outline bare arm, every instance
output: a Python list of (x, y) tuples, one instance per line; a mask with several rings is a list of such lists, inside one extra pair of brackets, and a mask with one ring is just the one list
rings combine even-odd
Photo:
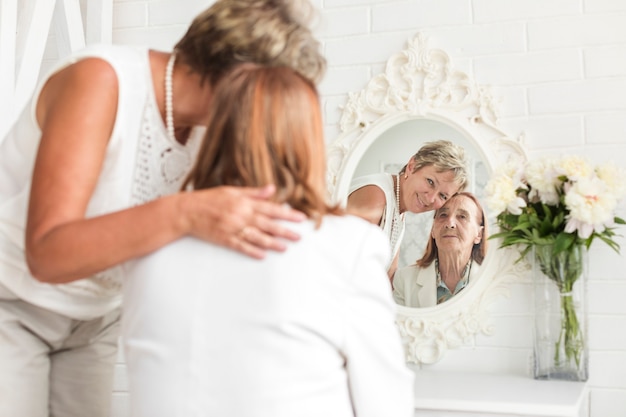
[[(285, 250), (283, 238), (297, 239), (296, 235), (275, 223), (274, 219), (301, 220), (302, 214), (266, 201), (274, 189), (241, 189), (226, 187), (172, 195), (140, 206), (89, 219), (85, 218), (86, 209), (98, 179), (117, 110), (117, 77), (109, 64), (99, 59), (85, 59), (56, 74), (47, 84), (42, 92), (37, 108), (37, 117), (42, 130), (42, 137), (34, 169), (26, 231), (26, 259), (33, 275), (41, 281), (60, 283), (83, 278), (132, 258), (146, 254), (185, 235), (191, 235), (235, 249), (257, 258), (263, 257), (266, 249)], [(251, 232), (244, 235), (238, 234), (246, 225)]]
[(351, 214), (355, 215), (364, 219), (373, 224), (380, 225), (382, 217), (386, 204), (386, 198), (384, 193), (379, 187), (372, 185), (368, 185), (356, 190), (348, 196), (346, 211)]
[[(380, 226), (383, 214), (386, 207), (386, 197), (384, 193), (379, 187), (373, 185), (369, 185), (358, 189), (349, 195), (347, 205), (347, 211), (372, 223)], [(397, 268), (399, 255), (397, 253), (388, 271), (388, 276), (391, 284), (393, 280), (393, 276)]]

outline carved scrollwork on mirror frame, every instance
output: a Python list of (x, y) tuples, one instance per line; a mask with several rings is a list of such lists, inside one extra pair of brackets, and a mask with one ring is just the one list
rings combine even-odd
[[(475, 148), (486, 167), (487, 173), (491, 175), (495, 167), (509, 158), (526, 158), (521, 136), (513, 140), (497, 126), (497, 102), (488, 89), (473, 82), (467, 74), (452, 68), (449, 56), (441, 49), (428, 49), (426, 37), (419, 33), (408, 40), (406, 49), (392, 55), (387, 62), (384, 73), (374, 76), (363, 90), (349, 95), (340, 120), (341, 135), (328, 148), (327, 175), (329, 195), (332, 201), (345, 204), (350, 182), (361, 159), (371, 145), (388, 130), (406, 121), (425, 120), (439, 122), (453, 129)], [(407, 362), (429, 364), (440, 360), (448, 349), (456, 348), (468, 343), (475, 334), (492, 334), (495, 330), (491, 324), (488, 306), (499, 296), (508, 294), (507, 281), (521, 275), (518, 265), (513, 265), (517, 255), (512, 251), (499, 249), (498, 241), (490, 241), (490, 249), (481, 269), (480, 278), (470, 283), (466, 289), (452, 299), (438, 306), (418, 309), (398, 306), (397, 325), (406, 346)]]

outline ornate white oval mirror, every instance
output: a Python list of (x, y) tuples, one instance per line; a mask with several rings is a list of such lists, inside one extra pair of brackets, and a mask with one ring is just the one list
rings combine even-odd
[[(362, 91), (350, 94), (340, 121), (341, 135), (328, 149), (328, 181), (331, 200), (345, 205), (351, 180), (358, 176), (376, 172), (396, 173), (420, 147), (424, 142), (446, 138), (464, 147), (470, 163), (470, 186), (466, 189), (481, 198), (483, 187), (496, 166), (510, 157), (526, 158), (519, 139), (510, 139), (497, 125), (497, 105), (487, 89), (476, 84), (464, 73), (453, 69), (448, 55), (442, 50), (428, 48), (426, 39), (419, 33), (408, 41), (407, 48), (391, 56), (387, 62), (385, 72), (372, 78)], [(407, 361), (415, 363), (433, 363), (439, 360), (448, 349), (461, 346), (477, 333), (491, 334), (492, 330), (487, 307), (496, 296), (507, 291), (503, 281), (504, 276), (515, 273), (514, 254), (497, 249), (498, 242), (491, 241), (487, 256), (481, 267), (479, 278), (471, 282), (466, 289), (448, 301), (435, 307), (413, 308), (398, 306), (397, 325), (406, 345)], [(429, 234), (433, 211), (408, 217), (405, 236), (400, 254), (399, 267), (413, 263), (422, 255)]]

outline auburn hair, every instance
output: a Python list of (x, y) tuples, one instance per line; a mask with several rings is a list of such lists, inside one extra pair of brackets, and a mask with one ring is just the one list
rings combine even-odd
[(316, 88), (312, 82), (288, 67), (268, 67), (247, 63), (238, 66), (224, 77), (214, 89), (207, 130), (195, 164), (184, 183), (183, 188), (200, 189), (224, 185), (257, 187), (274, 184), (277, 190), (273, 201), (287, 204), (319, 222), (324, 214), (340, 214), (341, 210), (336, 206), (330, 206), (327, 201), (325, 176), (326, 166), (322, 119), (319, 98)]

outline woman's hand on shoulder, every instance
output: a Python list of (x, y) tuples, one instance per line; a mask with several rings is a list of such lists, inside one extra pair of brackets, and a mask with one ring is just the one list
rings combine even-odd
[(267, 250), (282, 251), (287, 249), (286, 241), (297, 241), (299, 236), (278, 220), (298, 222), (307, 218), (304, 214), (285, 205), (269, 201), (276, 189), (272, 186), (253, 188), (224, 186), (182, 193), (182, 212), (186, 214), (181, 217), (185, 223), (183, 227), (192, 236), (236, 250), (253, 258), (262, 259)]

